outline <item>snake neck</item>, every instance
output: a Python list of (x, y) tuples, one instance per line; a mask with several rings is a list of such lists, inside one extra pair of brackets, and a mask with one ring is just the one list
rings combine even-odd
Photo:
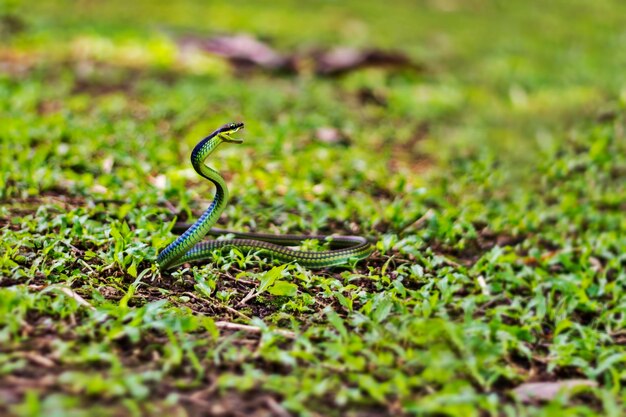
[(228, 200), (229, 196), (228, 189), (224, 180), (218, 172), (205, 164), (206, 160), (210, 155), (223, 141), (218, 135), (211, 135), (197, 144), (191, 154), (191, 162), (194, 169), (198, 174), (210, 181), (216, 186), (216, 199), (219, 197), (222, 201), (220, 214)]
[(197, 221), (184, 233), (162, 251), (157, 258), (157, 262), (162, 270), (166, 269), (172, 265), (200, 241), (201, 241), (211, 228), (218, 220), (228, 201), (229, 197), (228, 189), (224, 180), (218, 172), (207, 166), (204, 162), (209, 156), (223, 141), (218, 135), (212, 134), (198, 143), (192, 152), (191, 157), (191, 162), (196, 172), (200, 175), (213, 183), (216, 188), (214, 199), (207, 209)]

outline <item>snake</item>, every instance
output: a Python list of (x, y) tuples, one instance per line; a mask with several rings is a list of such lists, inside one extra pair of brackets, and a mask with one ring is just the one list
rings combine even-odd
[[(281, 235), (241, 232), (217, 228), (213, 228), (228, 203), (229, 191), (225, 181), (219, 172), (204, 163), (220, 144), (225, 143), (242, 144), (243, 140), (232, 135), (244, 128), (243, 122), (226, 123), (204, 138), (196, 145), (191, 153), (191, 163), (195, 171), (202, 177), (212, 182), (216, 189), (213, 200), (201, 216), (192, 225), (185, 225), (186, 230), (158, 254), (156, 262), (161, 272), (187, 263), (208, 259), (215, 251), (225, 248), (235, 248), (249, 253), (253, 252), (268, 255), (273, 259), (285, 263), (294, 262), (306, 268), (315, 269), (330, 267), (358, 261), (367, 258), (373, 251), (373, 247), (367, 238), (359, 236), (335, 235), (303, 235), (291, 234)], [(305, 240), (315, 240), (328, 243), (329, 250), (319, 251), (309, 251), (294, 249), (302, 244)], [(207, 234), (216, 237), (223, 236), (227, 238), (203, 240)]]

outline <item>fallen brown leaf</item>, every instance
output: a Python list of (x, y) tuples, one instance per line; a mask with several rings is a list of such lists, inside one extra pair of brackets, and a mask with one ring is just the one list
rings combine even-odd
[(338, 129), (331, 127), (321, 127), (316, 129), (315, 134), (315, 138), (320, 142), (333, 145), (333, 144), (342, 145), (346, 146), (350, 144), (350, 138)]
[(545, 382), (525, 383), (512, 390), (512, 393), (521, 401), (526, 403), (538, 401), (549, 401), (556, 397), (559, 392), (571, 391), (580, 387), (596, 387), (597, 383), (591, 380), (575, 379), (550, 382)]
[[(229, 60), (234, 67), (238, 69), (261, 68), (267, 70), (295, 73), (308, 67), (312, 66), (315, 73), (319, 75), (338, 75), (364, 67), (375, 66), (383, 66), (402, 67), (417, 70), (423, 70), (421, 66), (415, 63), (406, 55), (400, 52), (375, 49), (358, 49), (347, 47), (338, 47), (328, 50), (318, 50), (310, 52), (286, 54), (278, 52), (267, 43), (249, 34), (236, 34), (210, 37), (189, 36), (178, 39), (178, 45), (183, 48), (197, 48), (205, 52), (223, 57)], [(384, 100), (377, 96), (373, 99), (380, 103), (384, 104)]]
[(315, 68), (315, 72), (321, 75), (338, 75), (358, 68), (373, 66), (383, 66), (404, 67), (417, 70), (423, 69), (416, 64), (406, 55), (399, 52), (389, 51), (385, 51), (377, 49), (362, 50), (346, 47), (338, 47), (327, 51), (319, 52), (314, 54)]
[(218, 36), (210, 38), (188, 37), (181, 39), (179, 43), (184, 47), (196, 47), (206, 52), (224, 57), (230, 60), (232, 64), (238, 67), (249, 67), (254, 66), (272, 70), (293, 70), (291, 59), (277, 52), (267, 44), (258, 39), (246, 34), (238, 34), (236, 35), (230, 35)]

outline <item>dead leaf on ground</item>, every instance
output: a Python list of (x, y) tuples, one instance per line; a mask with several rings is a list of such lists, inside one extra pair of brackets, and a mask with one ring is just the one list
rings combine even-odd
[(372, 66), (385, 66), (402, 67), (421, 71), (422, 67), (416, 64), (406, 55), (402, 53), (394, 51), (386, 51), (378, 49), (361, 50), (347, 47), (338, 47), (328, 51), (318, 52), (313, 55), (315, 66), (315, 72), (321, 75), (339, 75), (352, 70)]
[(267, 70), (295, 73), (311, 66), (316, 74), (329, 76), (338, 75), (365, 67), (376, 66), (386, 66), (407, 68), (421, 71), (422, 67), (414, 62), (406, 55), (397, 51), (387, 51), (379, 49), (359, 49), (347, 47), (338, 47), (328, 50), (324, 49), (306, 52), (282, 53), (271, 47), (268, 43), (248, 34), (236, 34), (210, 37), (189, 36), (178, 39), (178, 44), (183, 48), (197, 48), (205, 52), (223, 57), (229, 60), (236, 69), (242, 69), (259, 68)]
[(581, 387), (596, 387), (597, 383), (591, 380), (575, 379), (550, 382), (545, 382), (525, 383), (512, 390), (512, 393), (521, 401), (526, 403), (538, 401), (549, 401), (555, 398), (559, 392), (565, 392), (574, 390)]
[(293, 64), (290, 58), (281, 54), (276, 51), (266, 43), (258, 39), (246, 34), (238, 34), (236, 35), (227, 35), (208, 38), (192, 37), (186, 37), (180, 40), (180, 45), (184, 47), (196, 47), (206, 52), (227, 58), (237, 67), (250, 67), (254, 66), (272, 70), (293, 70)]
[(345, 134), (336, 128), (330, 127), (321, 127), (315, 130), (315, 139), (323, 143), (333, 145), (341, 145), (346, 146), (350, 145), (350, 138)]

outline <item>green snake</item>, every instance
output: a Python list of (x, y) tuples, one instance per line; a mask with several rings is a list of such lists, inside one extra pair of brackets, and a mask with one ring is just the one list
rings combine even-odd
[[(208, 258), (213, 251), (226, 247), (237, 248), (243, 251), (264, 253), (281, 262), (295, 262), (302, 266), (313, 269), (334, 266), (366, 258), (374, 250), (366, 238), (358, 236), (292, 235), (278, 235), (254, 233), (244, 233), (212, 228), (219, 218), (229, 199), (229, 192), (225, 181), (217, 171), (207, 166), (204, 162), (213, 151), (223, 142), (240, 144), (244, 140), (231, 136), (244, 127), (243, 122), (225, 124), (203, 139), (196, 145), (191, 154), (191, 163), (198, 174), (213, 183), (216, 188), (215, 196), (211, 204), (198, 220), (194, 223), (172, 243), (160, 252), (157, 258), (157, 264), (162, 271), (190, 262)], [(292, 249), (308, 239), (315, 239), (321, 242), (329, 242), (330, 251), (304, 251)], [(201, 241), (208, 234), (213, 236), (232, 235), (233, 239), (226, 239)]]

